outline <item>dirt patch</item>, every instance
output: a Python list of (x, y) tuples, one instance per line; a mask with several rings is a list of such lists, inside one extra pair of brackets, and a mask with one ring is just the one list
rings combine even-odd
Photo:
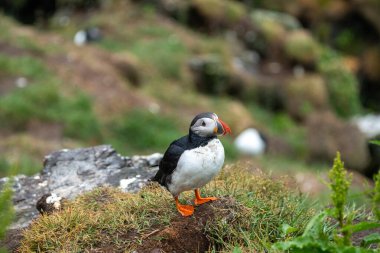
[(11, 76), (5, 75), (0, 73), (0, 96), (2, 96), (7, 94), (11, 91), (16, 88), (15, 82), (16, 84), (16, 78)]
[[(373, 233), (380, 233), (380, 228), (375, 228), (377, 229), (372, 229), (358, 232), (354, 233), (351, 238), (352, 242), (353, 245), (358, 246), (360, 245), (364, 237), (365, 237)], [(369, 247), (372, 249), (377, 249), (376, 244), (373, 244)]]
[(2, 41), (0, 41), (0, 52), (7, 55), (16, 56), (20, 56), (24, 55), (28, 53), (28, 50), (22, 49), (14, 46)]
[[(379, 233), (380, 235), (380, 228), (372, 228), (374, 229), (370, 229), (357, 232), (353, 233), (351, 237), (352, 244), (355, 246), (360, 246), (363, 239), (367, 236), (374, 233)], [(368, 220), (361, 218), (363, 219), (355, 219), (352, 224), (356, 224), (360, 222), (365, 222)], [(377, 244), (372, 244), (368, 247), (371, 249), (379, 249), (379, 248)], [(369, 210), (367, 213), (368, 217), (370, 214)]]
[(66, 81), (73, 89), (79, 88), (94, 99), (94, 104), (95, 112), (102, 117), (105, 118), (115, 115), (135, 107), (148, 107), (152, 99), (140, 94), (134, 89), (128, 86), (126, 81), (117, 68), (110, 62), (109, 54), (99, 49), (88, 46), (80, 49), (80, 51), (76, 48), (71, 48), (70, 55), (56, 55), (52, 56), (47, 59), (51, 68), (61, 79)]
[(193, 216), (189, 217), (183, 217), (178, 214), (178, 216), (172, 220), (170, 225), (164, 228), (158, 228), (152, 231), (143, 237), (141, 245), (135, 250), (139, 253), (145, 253), (174, 252), (178, 253), (185, 252), (205, 252), (210, 248), (211, 243), (205, 231), (205, 226), (214, 220), (223, 218), (228, 220), (233, 218), (233, 210), (237, 209), (238, 205), (232, 198), (222, 198), (213, 202), (202, 205), (196, 208)]
[(42, 140), (61, 140), (63, 136), (63, 126), (61, 123), (49, 122), (43, 122), (39, 120), (33, 119), (28, 123), (27, 128), (27, 132), (31, 135)]

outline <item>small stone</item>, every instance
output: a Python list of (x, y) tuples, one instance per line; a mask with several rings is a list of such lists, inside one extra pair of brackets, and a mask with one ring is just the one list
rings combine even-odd
[(46, 187), (48, 183), (48, 181), (46, 180), (38, 184), (39, 187)]
[(127, 179), (124, 179), (120, 180), (120, 185), (119, 187), (123, 189), (127, 189), (129, 185), (137, 180), (137, 178), (131, 178)]

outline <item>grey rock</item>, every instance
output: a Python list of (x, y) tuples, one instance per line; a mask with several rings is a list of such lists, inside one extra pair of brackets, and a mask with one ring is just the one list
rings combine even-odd
[[(158, 169), (157, 166), (163, 155), (157, 153), (149, 156), (140, 156), (126, 157), (119, 155), (110, 145), (103, 145), (94, 147), (69, 150), (66, 149), (54, 152), (45, 157), (43, 170), (39, 174), (32, 176), (19, 175), (13, 178), (13, 200), (16, 213), (16, 217), (15, 221), (10, 228), (15, 229), (25, 227), (39, 214), (35, 207), (38, 200), (45, 194), (53, 193), (65, 199), (72, 199), (82, 193), (101, 186), (109, 186), (120, 187), (123, 191), (130, 192), (135, 192), (142, 188)], [(0, 178), (0, 187), (9, 180), (5, 178)]]

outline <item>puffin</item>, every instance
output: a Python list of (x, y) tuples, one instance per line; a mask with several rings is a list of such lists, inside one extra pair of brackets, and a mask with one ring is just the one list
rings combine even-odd
[(215, 177), (222, 167), (225, 157), (224, 148), (217, 136), (222, 135), (231, 134), (231, 130), (229, 126), (219, 118), (215, 113), (209, 112), (197, 114), (191, 122), (189, 129), (189, 134), (176, 140), (171, 143), (164, 154), (162, 159), (159, 164), (159, 169), (152, 180), (157, 182), (168, 190), (173, 195), (177, 209), (182, 216), (191, 216), (194, 212), (194, 206), (181, 204), (178, 199), (180, 194), (185, 191), (193, 190), (195, 194), (194, 205), (200, 205), (207, 202), (216, 200), (216, 197), (201, 197), (199, 189), (205, 185)]

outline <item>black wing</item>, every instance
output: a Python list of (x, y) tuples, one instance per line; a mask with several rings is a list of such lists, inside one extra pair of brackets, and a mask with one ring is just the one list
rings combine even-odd
[(159, 165), (159, 169), (155, 176), (152, 179), (152, 181), (156, 181), (160, 183), (161, 185), (166, 186), (167, 186), (168, 181), (170, 178), (170, 176), (176, 168), (177, 166), (178, 161), (183, 153), (186, 149), (186, 143), (188, 140), (188, 136), (185, 136), (173, 142), (172, 142), (166, 151)]

